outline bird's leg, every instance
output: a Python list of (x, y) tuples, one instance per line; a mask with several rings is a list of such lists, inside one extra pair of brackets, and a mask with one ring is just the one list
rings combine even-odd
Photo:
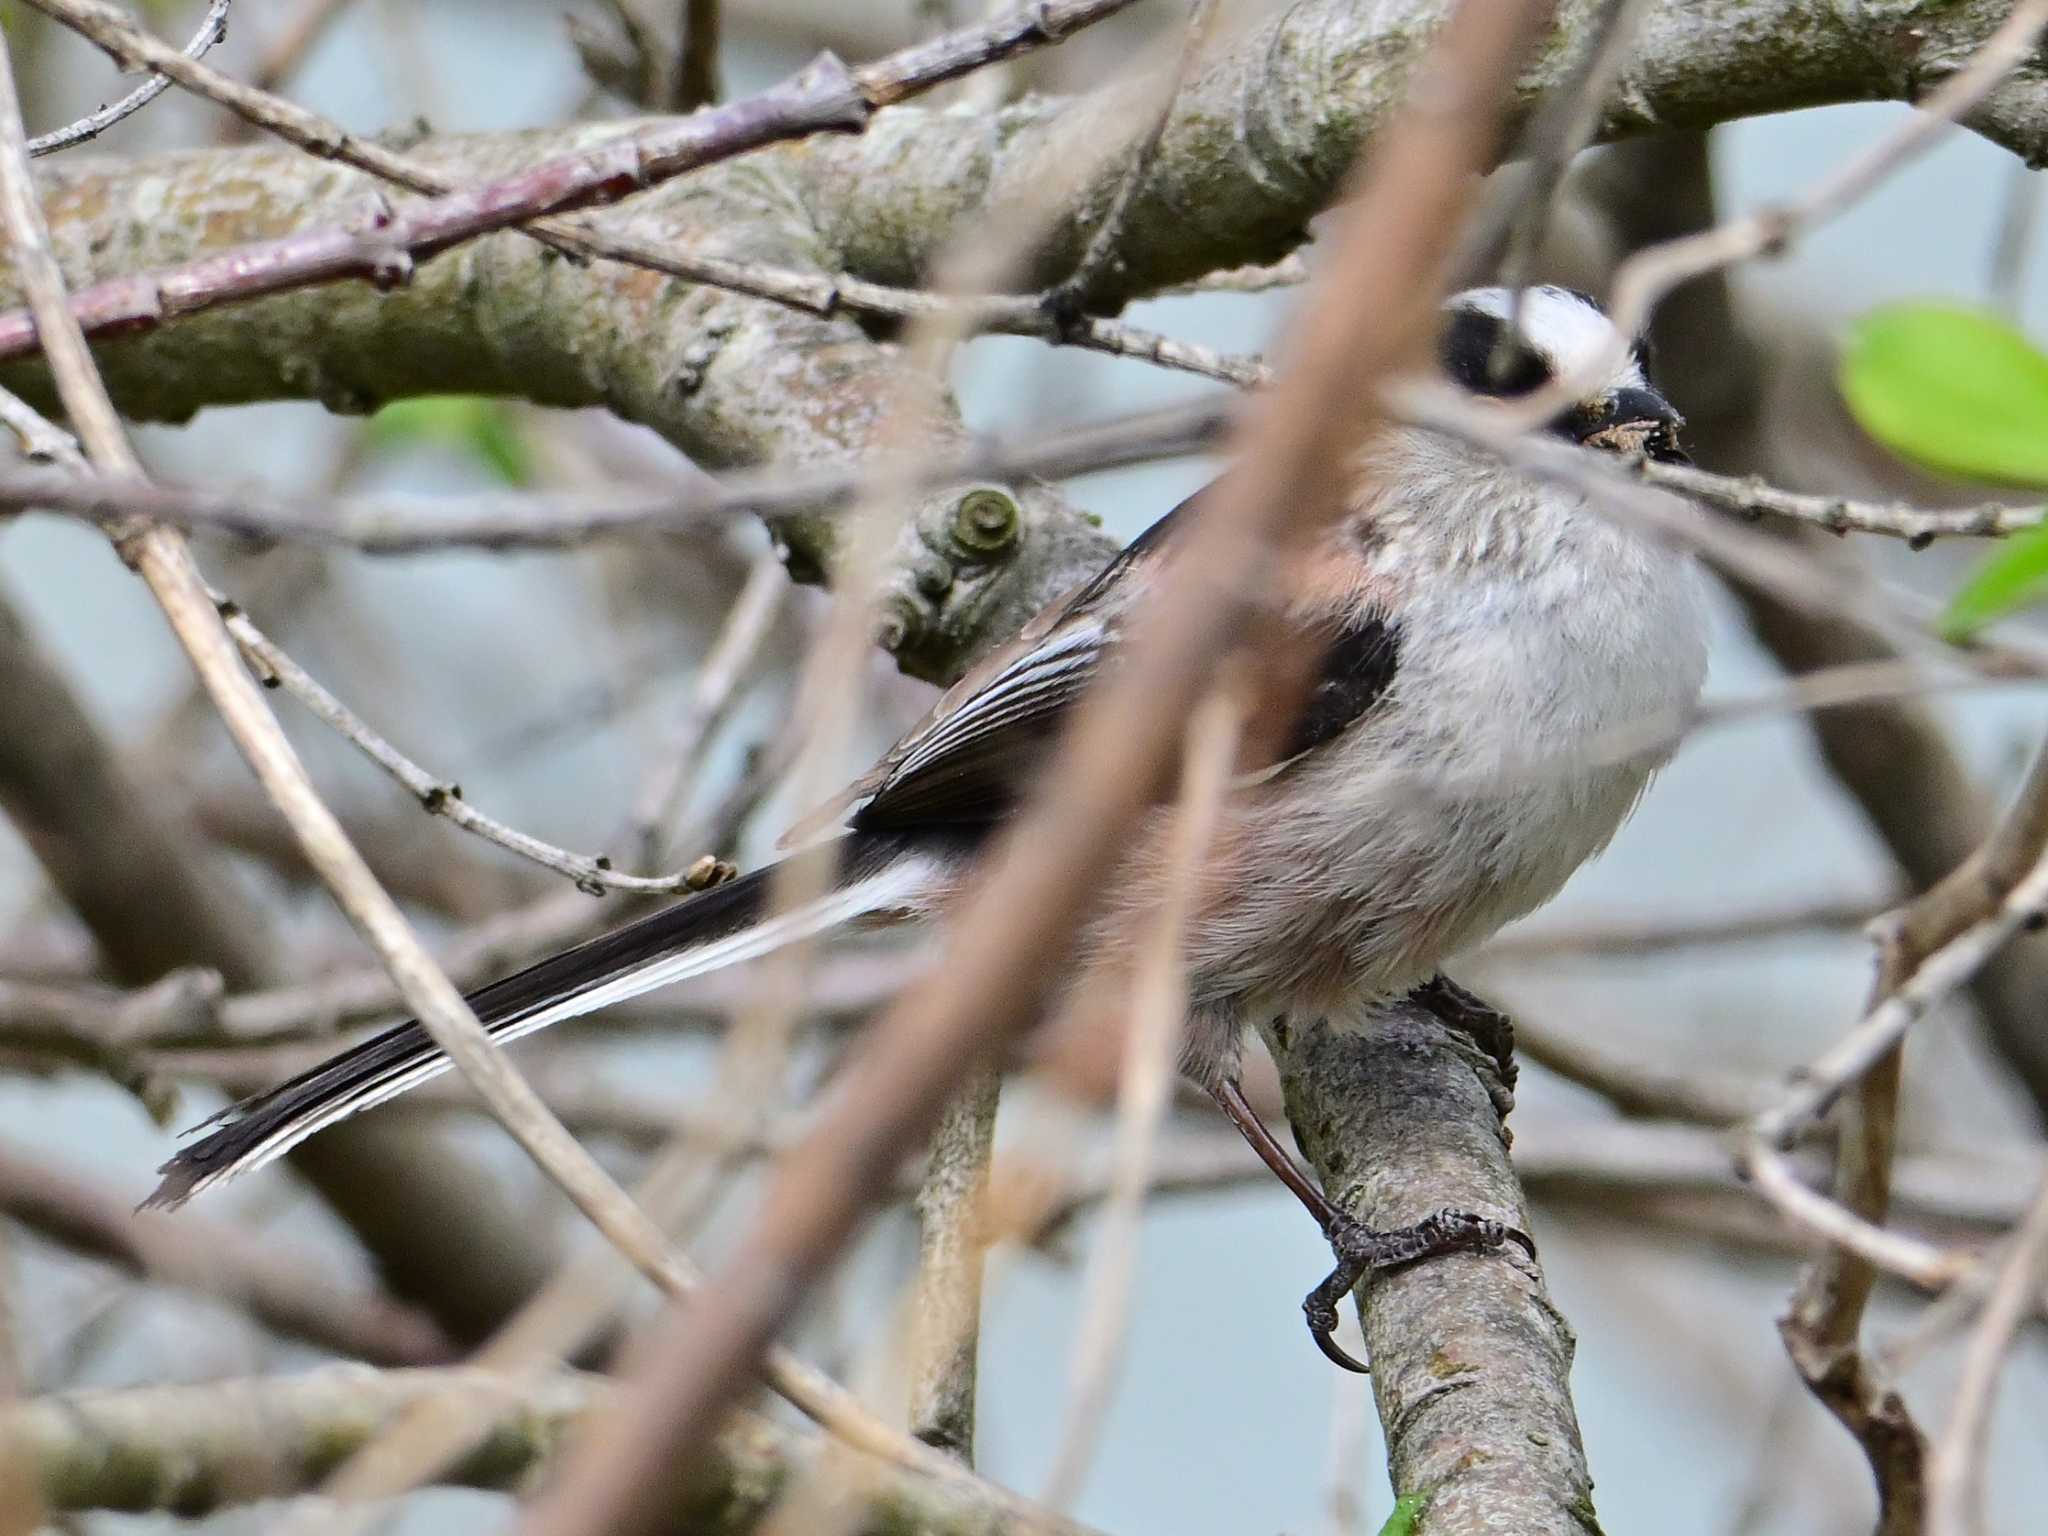
[(1333, 1204), (1279, 1143), (1247, 1101), (1234, 1071), (1229, 1075), (1204, 1082), (1207, 1091), (1263, 1161), (1298, 1199), (1326, 1232), (1352, 1218)]
[(1370, 1228), (1331, 1202), (1278, 1142), (1246, 1100), (1234, 1072), (1204, 1081), (1213, 1099), (1271, 1170), (1297, 1197), (1322, 1228), (1337, 1260), (1336, 1269), (1304, 1299), (1303, 1308), (1312, 1337), (1325, 1355), (1340, 1367), (1365, 1374), (1369, 1368), (1346, 1353), (1333, 1339), (1340, 1302), (1365, 1273), (1451, 1252), (1493, 1249), (1512, 1238), (1534, 1255), (1534, 1245), (1527, 1235), (1496, 1220), (1457, 1210), (1441, 1210), (1411, 1225), (1382, 1231)]

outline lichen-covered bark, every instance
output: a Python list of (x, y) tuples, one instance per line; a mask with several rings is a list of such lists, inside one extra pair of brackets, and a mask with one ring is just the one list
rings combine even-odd
[[(1224, 267), (1272, 260), (1297, 244), (1369, 133), (1399, 99), (1407, 70), (1451, 9), (1451, 0), (1303, 0), (1214, 53), (1177, 100), (1151, 174), (1131, 205), (1114, 274), (1091, 291), (1111, 299), (1135, 297)], [(1668, 0), (1647, 12), (1600, 135), (1604, 139), (1838, 102), (1918, 98), (1956, 69), (2012, 10), (2005, 0), (1869, 4), (1848, 0)], [(793, 151), (815, 217), (850, 267), (881, 280), (912, 280), (948, 230), (1024, 194), (1048, 168), (1074, 164), (1114, 128), (1125, 106), (1117, 89), (1077, 101), (1032, 100), (985, 121), (912, 112), (882, 115), (861, 140), (814, 141)], [(2048, 156), (2048, 84), (2038, 61), (1995, 94), (1970, 124), (2033, 162)], [(1563, 0), (1555, 32), (1520, 80), (1513, 114), (1521, 114), (1567, 77), (1584, 25), (1601, 0)], [(1046, 282), (1069, 271), (1115, 188), (1116, 165), (1099, 172), (1044, 243), (1037, 276)]]
[[(1512, 1244), (1497, 1252), (1443, 1257), (1367, 1278), (1358, 1293), (1395, 1492), (1429, 1497), (1421, 1529), (1432, 1536), (1583, 1536), (1597, 1531), (1586, 1464), (1568, 1382), (1574, 1336), (1547, 1296), (1539, 1267)], [(1471, 1040), (1410, 1001), (1337, 1026), (1325, 1021), (1284, 1021), (1268, 1031), (1298, 1141), (1333, 1199), (1375, 1229), (1403, 1226), (1445, 1207), (1486, 1214), (1529, 1231), (1528, 1211), (1511, 1167), (1499, 1103), (1506, 1101), (1496, 1066)]]
[[(122, 411), (140, 418), (183, 418), (204, 405), (305, 397), (351, 413), (418, 391), (498, 392), (559, 406), (603, 405), (657, 430), (704, 464), (720, 466), (769, 460), (798, 465), (855, 457), (871, 446), (902, 383), (899, 351), (869, 339), (856, 325), (605, 262), (581, 268), (522, 236), (501, 234), (424, 263), (408, 288), (386, 294), (350, 283), (213, 311), (97, 349), (104, 375)], [(151, 270), (300, 225), (361, 218), (372, 204), (373, 182), (284, 148), (167, 156), (115, 169), (87, 162), (50, 171), (43, 184), (58, 255), (74, 285), (116, 272)], [(1019, 514), (1004, 528), (962, 518), (959, 492), (924, 496), (905, 526), (882, 607), (892, 646), (910, 671), (933, 677), (958, 672), (983, 637), (1004, 634), (1108, 553), (1108, 541), (1045, 486), (1004, 487)], [(615, 228), (682, 250), (821, 270), (836, 265), (810, 228), (779, 163), (772, 158), (744, 161), (662, 187), (611, 214)], [(620, 131), (609, 124), (538, 134), (440, 142), (417, 153), (464, 178), (488, 179), (554, 150)], [(834, 522), (823, 516), (789, 518), (776, 526), (799, 575), (830, 565)], [(7, 382), (48, 405), (47, 380), (33, 363), (6, 371)], [(945, 441), (961, 430), (949, 406), (934, 428)]]

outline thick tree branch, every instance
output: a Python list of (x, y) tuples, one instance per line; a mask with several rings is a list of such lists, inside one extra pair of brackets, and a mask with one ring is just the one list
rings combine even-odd
[[(1177, 99), (1148, 178), (1126, 211), (1118, 284), (1097, 283), (1090, 297), (1111, 304), (1225, 267), (1273, 261), (1301, 241), (1308, 220), (1327, 206), (1350, 159), (1399, 98), (1406, 74), (1452, 7), (1447, 0), (1364, 6), (1353, 0), (1303, 0), (1206, 61)], [(1982, 0), (1916, 9), (1908, 26), (1884, 10), (1825, 0), (1663, 0), (1644, 17), (1598, 129), (1602, 140), (1829, 103), (1918, 97), (1956, 71), (2010, 13), (2009, 0)], [(1071, 163), (1078, 147), (1101, 140), (1101, 116), (1128, 85), (1069, 103), (1041, 99), (1004, 112), (982, 137), (899, 113), (879, 119), (861, 144), (817, 144), (801, 163), (821, 227), (852, 269), (880, 281), (906, 281), (929, 259), (934, 233), (1008, 200), (1049, 165)], [(2002, 86), (1967, 123), (2033, 163), (2048, 155), (2048, 80), (2037, 63)], [(1510, 112), (1523, 114), (1568, 79), (1605, 7), (1598, 0), (1560, 5), (1558, 25), (1517, 85)], [(1044, 246), (1039, 279), (1049, 281), (1071, 269), (1119, 184), (1118, 167), (1107, 167)]]
[[(190, 1517), (256, 1500), (307, 1492), (362, 1444), (422, 1399), (450, 1395), (482, 1400), (494, 1426), (487, 1440), (447, 1474), (449, 1481), (490, 1488), (518, 1488), (543, 1469), (565, 1440), (610, 1396), (601, 1379), (564, 1371), (510, 1380), (464, 1369), (386, 1371), (336, 1367), (297, 1376), (55, 1395), (0, 1408), (0, 1444), (21, 1447), (33, 1462), (48, 1509), (162, 1511)], [(743, 1414), (717, 1440), (677, 1513), (677, 1527), (699, 1536), (734, 1536), (753, 1529), (817, 1450), (816, 1439)], [(938, 1536), (998, 1536), (1014, 1527), (1006, 1511), (977, 1497), (972, 1483), (935, 1481), (877, 1467), (850, 1485), (849, 1533), (923, 1532)], [(1076, 1527), (1060, 1525), (1066, 1536), (1086, 1536)]]
[[(1513, 1245), (1493, 1253), (1439, 1259), (1370, 1277), (1358, 1295), (1395, 1492), (1430, 1497), (1424, 1528), (1438, 1536), (1512, 1532), (1517, 1536), (1587, 1536), (1599, 1530), (1568, 1380), (1573, 1334), (1547, 1296), (1538, 1267)], [(1397, 1228), (1444, 1207), (1479, 1212), (1527, 1229), (1528, 1216), (1509, 1159), (1498, 1098), (1506, 1094), (1494, 1061), (1412, 1001), (1356, 1021), (1282, 1021), (1268, 1031), (1297, 1138), (1331, 1196), (1373, 1228)]]
[[(898, 383), (901, 362), (852, 323), (602, 264), (578, 268), (518, 235), (475, 242), (421, 266), (409, 288), (383, 296), (361, 287), (289, 294), (229, 311), (197, 315), (165, 331), (97, 349), (105, 379), (128, 414), (183, 416), (201, 404), (299, 396), (354, 411), (425, 389), (515, 394), (557, 406), (610, 405), (713, 467), (769, 460), (809, 467), (863, 456)], [(249, 150), (217, 162), (201, 155), (106, 180), (59, 171), (43, 183), (58, 252), (73, 282), (113, 270), (151, 270), (286, 226), (345, 221), (371, 193), (363, 177), (316, 167), (299, 154)], [(1009, 631), (1108, 552), (1110, 542), (1045, 490), (1013, 490), (1009, 515), (989, 527), (961, 515), (959, 492), (928, 492), (902, 534), (884, 607), (907, 666), (936, 676), (956, 671), (981, 641)], [(685, 251), (732, 254), (824, 271), (833, 267), (773, 167), (750, 162), (664, 187), (612, 213), (608, 228)], [(557, 135), (433, 145), (420, 156), (464, 179), (506, 174), (551, 148), (616, 131), (598, 126)], [(797, 574), (815, 579), (833, 560), (836, 526), (826, 516), (787, 515), (771, 520)], [(105, 246), (88, 210), (132, 206), (132, 198), (167, 200), (172, 216), (123, 226)], [(4, 370), (32, 394), (48, 397), (39, 363)], [(215, 171), (242, 187), (229, 193)]]
[(94, 933), (109, 967), (124, 981), (140, 985), (196, 960), (214, 966), (237, 987), (260, 985), (273, 975), (260, 912), (222, 872), (206, 868), (199, 851), (123, 768), (65, 679), (50, 663), (11, 604), (0, 596), (0, 720), (0, 805), (74, 911)]

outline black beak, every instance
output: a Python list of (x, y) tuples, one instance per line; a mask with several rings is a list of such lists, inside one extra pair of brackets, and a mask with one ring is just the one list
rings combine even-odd
[(1684, 425), (1684, 417), (1653, 389), (1630, 387), (1618, 390), (1598, 404), (1577, 406), (1559, 418), (1555, 430), (1581, 444), (1617, 449), (1634, 448), (1659, 462), (1689, 464), (1693, 461), (1678, 444), (1678, 432)]

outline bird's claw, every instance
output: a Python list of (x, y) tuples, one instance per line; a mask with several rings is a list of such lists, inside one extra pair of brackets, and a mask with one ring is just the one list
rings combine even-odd
[(1370, 1367), (1349, 1354), (1333, 1338), (1339, 1318), (1336, 1302), (1355, 1281), (1344, 1282), (1344, 1270), (1341, 1265), (1331, 1276), (1309, 1293), (1303, 1302), (1303, 1309), (1312, 1338), (1325, 1356), (1342, 1369), (1361, 1374), (1370, 1374)]
[(1512, 1240), (1535, 1259), (1536, 1245), (1526, 1232), (1493, 1219), (1446, 1207), (1406, 1227), (1378, 1231), (1347, 1217), (1325, 1231), (1338, 1262), (1332, 1272), (1304, 1299), (1303, 1310), (1311, 1335), (1325, 1356), (1344, 1369), (1367, 1374), (1370, 1368), (1352, 1357), (1333, 1341), (1340, 1301), (1366, 1273), (1452, 1252), (1493, 1250)]

